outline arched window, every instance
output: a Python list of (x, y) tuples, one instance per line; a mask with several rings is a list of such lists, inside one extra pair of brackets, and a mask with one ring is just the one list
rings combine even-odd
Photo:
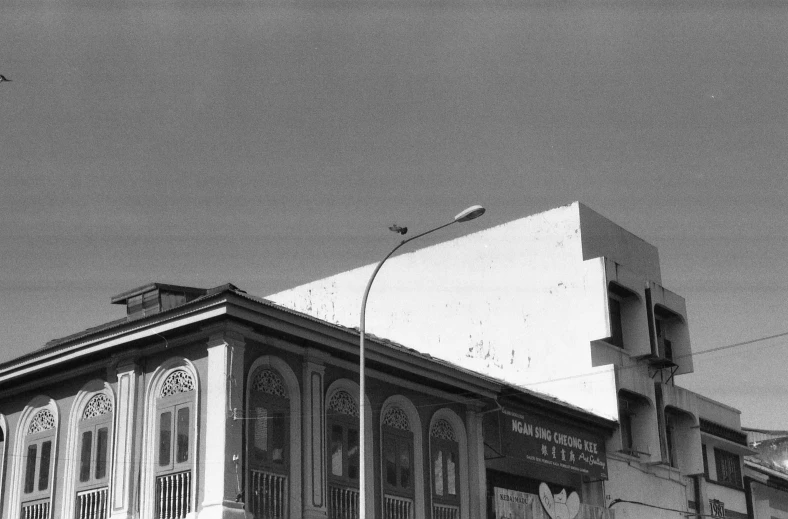
[(384, 518), (413, 518), (414, 476), (414, 438), (408, 418), (404, 410), (396, 406), (389, 406), (384, 412), (382, 419), (382, 452), (384, 500)]
[(430, 430), (431, 468), (433, 508), (433, 519), (454, 519), (459, 517), (460, 498), (459, 459), (459, 443), (453, 427), (446, 419), (439, 419), (434, 421)]
[(332, 394), (326, 407), (328, 458), (329, 518), (359, 517), (359, 407), (355, 399), (346, 390), (338, 390)]
[(176, 368), (169, 373), (160, 386), (156, 395), (155, 455), (154, 460), (156, 479), (156, 499), (157, 517), (171, 519), (185, 518), (191, 511), (192, 468), (194, 452), (194, 407), (196, 388), (195, 381), (189, 372), (182, 368)]
[(282, 377), (274, 370), (268, 367), (260, 367), (252, 376), (249, 391), (249, 405), (250, 415), (248, 435), (249, 475), (250, 496), (247, 500), (254, 517), (277, 518), (287, 516), (288, 492), (288, 477), (290, 469), (289, 396)]
[(57, 429), (56, 419), (50, 408), (42, 408), (35, 413), (29, 423), (25, 432), (22, 495), (22, 516), (34, 518), (48, 518), (50, 514), (50, 503), (52, 480), (54, 473), (55, 461), (54, 452)]
[(88, 400), (79, 418), (77, 438), (77, 459), (75, 476), (77, 493), (76, 498), (77, 519), (105, 519), (108, 514), (108, 492), (111, 434), (113, 415), (113, 403), (111, 398), (103, 393), (97, 393)]

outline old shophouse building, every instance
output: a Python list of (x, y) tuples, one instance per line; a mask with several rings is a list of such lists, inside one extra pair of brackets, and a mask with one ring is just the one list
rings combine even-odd
[[(125, 317), (49, 343), (45, 347), (0, 365), (0, 517), (7, 519), (70, 519), (295, 518), (472, 519), (491, 516), (503, 508), (532, 517), (557, 516), (606, 518), (604, 481), (608, 476), (607, 448), (616, 422), (558, 400), (388, 340), (372, 337), (367, 341), (366, 474), (359, 474), (358, 331), (250, 295), (231, 285), (202, 289), (155, 283), (115, 296), (111, 302), (125, 307)], [(370, 492), (365, 513), (359, 510), (359, 478), (366, 478)]]

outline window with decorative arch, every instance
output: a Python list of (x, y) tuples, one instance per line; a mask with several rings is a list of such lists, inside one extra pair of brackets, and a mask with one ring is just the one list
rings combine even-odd
[(346, 390), (340, 389), (332, 394), (328, 401), (326, 408), (326, 418), (328, 455), (329, 519), (335, 519), (359, 516), (359, 472), (360, 468), (359, 451), (359, 407), (357, 401)]
[(112, 398), (104, 393), (97, 393), (88, 400), (81, 412), (77, 429), (77, 459), (75, 479), (76, 483), (76, 519), (103, 519), (108, 516), (109, 478), (110, 449), (112, 434), (113, 413), (114, 409)]
[(457, 436), (451, 424), (448, 420), (441, 418), (434, 421), (430, 430), (431, 472), (432, 483), (431, 487), (433, 506), (433, 519), (456, 519), (459, 515), (460, 506), (459, 449), (459, 444)]
[(413, 518), (414, 484), (414, 436), (410, 422), (405, 411), (400, 406), (390, 406), (385, 409), (381, 419), (383, 483), (384, 495), (384, 518)]
[(192, 467), (194, 454), (194, 413), (196, 394), (196, 384), (192, 375), (185, 368), (175, 368), (168, 373), (156, 392), (155, 452), (154, 459), (156, 482), (156, 517), (160, 519), (181, 519), (191, 512)]
[(51, 491), (55, 465), (54, 451), (57, 433), (57, 422), (55, 414), (47, 407), (37, 410), (29, 422), (25, 431), (24, 450), (22, 496), (22, 518), (27, 519), (46, 519), (50, 517), (51, 509)]
[(255, 517), (274, 518), (286, 517), (288, 505), (288, 477), (290, 470), (290, 396), (281, 375), (275, 370), (266, 366), (257, 369), (251, 378), (249, 386), (249, 410), (251, 414), (248, 426), (249, 497), (246, 501)]

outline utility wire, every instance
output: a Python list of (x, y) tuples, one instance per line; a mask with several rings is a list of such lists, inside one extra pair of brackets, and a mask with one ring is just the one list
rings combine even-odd
[(719, 516), (707, 514), (703, 514), (699, 512), (689, 512), (681, 510), (668, 508), (636, 501), (627, 500), (621, 499), (614, 499), (607, 508), (611, 508), (615, 505), (621, 503), (634, 504), (658, 509), (668, 511), (677, 512), (682, 514), (688, 517), (719, 517)]
[(783, 332), (781, 333), (741, 342), (700, 351), (692, 354), (684, 355), (687, 356), (696, 356), (700, 355), (742, 346), (786, 336), (788, 336), (788, 332)]

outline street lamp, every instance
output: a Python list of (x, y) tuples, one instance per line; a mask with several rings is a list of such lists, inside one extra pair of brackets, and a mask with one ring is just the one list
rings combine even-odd
[(360, 357), (359, 361), (360, 369), (360, 396), (359, 407), (360, 411), (359, 424), (359, 490), (360, 494), (359, 503), (359, 510), (361, 519), (365, 518), (366, 511), (365, 446), (365, 423), (364, 425), (366, 388), (365, 377), (365, 313), (368, 296), (373, 282), (378, 272), (386, 260), (394, 254), (400, 247), (413, 240), (453, 224), (473, 220), (483, 215), (485, 210), (481, 205), (474, 205), (457, 214), (452, 221), (439, 226), (404, 240), (395, 247), (378, 263), (367, 284), (362, 300), (360, 316)]

